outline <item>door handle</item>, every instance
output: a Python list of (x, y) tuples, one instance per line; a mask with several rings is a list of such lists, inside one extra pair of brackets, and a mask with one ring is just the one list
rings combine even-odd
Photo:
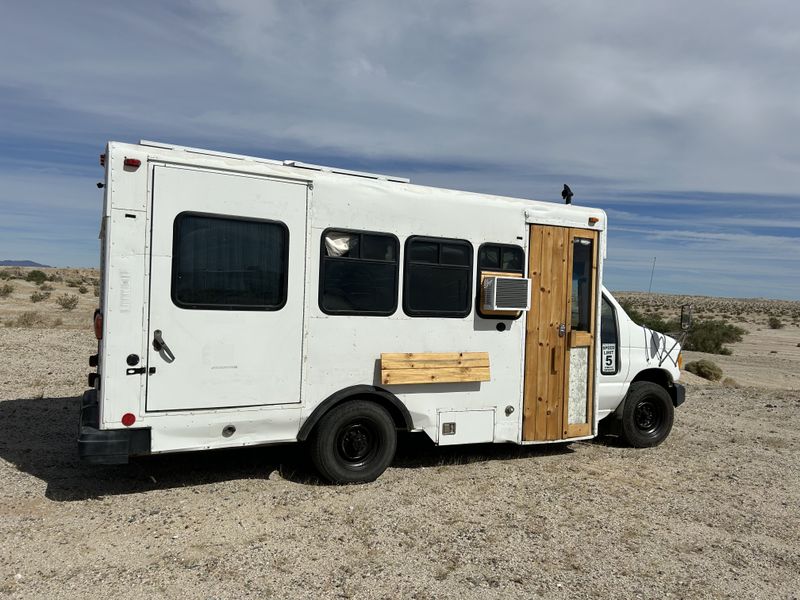
[(154, 349), (162, 355), (169, 364), (175, 360), (175, 356), (169, 347), (163, 339), (161, 330), (155, 330), (152, 344)]

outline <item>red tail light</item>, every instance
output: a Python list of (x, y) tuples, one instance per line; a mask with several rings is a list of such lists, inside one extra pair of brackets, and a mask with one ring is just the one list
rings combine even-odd
[(97, 340), (101, 340), (103, 335), (103, 316), (99, 309), (95, 311), (93, 324), (94, 326), (94, 332)]
[(131, 413), (126, 413), (122, 416), (121, 421), (124, 426), (129, 427), (133, 425), (135, 423), (136, 419), (135, 415)]
[(124, 161), (124, 166), (128, 167), (137, 168), (141, 165), (141, 160), (133, 158), (125, 158)]

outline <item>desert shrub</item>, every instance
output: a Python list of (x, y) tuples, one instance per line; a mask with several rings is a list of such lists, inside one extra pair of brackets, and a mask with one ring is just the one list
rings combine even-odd
[(54, 319), (53, 320), (51, 325), (54, 327), (57, 327), (63, 325), (63, 319), (59, 317), (58, 317)]
[(779, 329), (784, 327), (784, 324), (778, 317), (772, 316), (768, 318), (768, 324), (771, 329)]
[(56, 302), (62, 309), (70, 311), (74, 309), (78, 304), (79, 299), (77, 295), (64, 294), (56, 298)]
[(88, 288), (84, 285), (80, 285), (80, 286), (78, 289), (79, 293), (84, 294), (85, 294), (88, 292)]
[(30, 298), (31, 302), (36, 303), (46, 300), (50, 297), (51, 293), (46, 291), (44, 292), (36, 291), (31, 294)]
[(52, 282), (57, 283), (63, 282), (63, 276), (57, 273), (52, 274), (48, 276), (48, 281)]
[(684, 349), (709, 353), (727, 355), (731, 354), (731, 350), (723, 345), (741, 341), (746, 331), (738, 326), (732, 325), (721, 320), (706, 320), (693, 323), (683, 347)]
[(48, 291), (52, 292), (55, 288), (53, 286), (46, 282), (44, 282), (39, 286), (39, 290), (47, 292)]
[(30, 282), (33, 282), (37, 284), (41, 284), (47, 280), (47, 275), (43, 271), (39, 270), (31, 270), (27, 275), (25, 279)]
[(99, 297), (100, 293), (100, 288), (98, 284), (95, 284), (93, 287), (93, 294), (95, 297)]
[(28, 328), (38, 326), (44, 324), (44, 320), (40, 314), (34, 311), (28, 311), (20, 314), (12, 321), (9, 324), (13, 326)]
[(719, 381), (722, 377), (722, 369), (712, 361), (706, 359), (702, 359), (686, 363), (685, 370), (705, 379), (713, 381)]
[(727, 377), (722, 380), (721, 384), (723, 387), (732, 388), (739, 388), (740, 386), (738, 382), (734, 379), (730, 377)]
[(0, 270), (0, 280), (6, 280), (11, 279), (11, 275), (7, 270), (3, 269), (4, 270)]
[(79, 281), (73, 280), (67, 280), (66, 283), (67, 287), (73, 288), (77, 288), (81, 285)]
[(0, 286), (0, 298), (5, 298), (9, 296), (14, 290), (14, 286), (10, 284), (7, 283)]

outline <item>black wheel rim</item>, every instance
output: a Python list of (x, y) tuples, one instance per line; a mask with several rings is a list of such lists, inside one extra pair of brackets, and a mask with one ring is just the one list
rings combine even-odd
[(634, 410), (634, 423), (638, 430), (643, 433), (649, 435), (655, 435), (660, 429), (664, 421), (663, 409), (660, 404), (651, 399), (643, 399), (638, 402)]
[(378, 452), (380, 437), (379, 431), (375, 423), (368, 419), (358, 419), (341, 427), (336, 436), (336, 451), (341, 461), (350, 469), (362, 469), (375, 457)]

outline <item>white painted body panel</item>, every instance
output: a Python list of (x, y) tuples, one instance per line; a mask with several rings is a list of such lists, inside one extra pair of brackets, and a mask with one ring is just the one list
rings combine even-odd
[[(647, 329), (633, 322), (609, 291), (603, 288), (603, 294), (610, 301), (616, 312), (619, 339), (620, 369), (616, 374), (610, 375), (598, 374), (598, 419), (601, 420), (615, 411), (626, 395), (631, 383), (640, 372), (649, 369), (661, 369), (667, 372), (672, 382), (678, 382), (681, 370), (676, 366), (681, 347), (670, 337)], [(658, 339), (657, 344), (651, 346), (649, 342), (653, 340), (653, 333)]]
[[(101, 300), (106, 326), (100, 348), (100, 401), (102, 429), (122, 428), (120, 416), (131, 411), (136, 417), (135, 427), (151, 427), (152, 453), (295, 441), (301, 426), (319, 404), (334, 393), (354, 385), (377, 385), (390, 391), (408, 408), (415, 430), (424, 431), (435, 443), (449, 443), (440, 438), (440, 415), (447, 413), (463, 424), (464, 443), (483, 441), (521, 443), (525, 325), (529, 312), (516, 320), (483, 319), (477, 316), (474, 298), (471, 314), (464, 318), (411, 318), (404, 313), (402, 295), (404, 243), (411, 234), (469, 240), (475, 257), (482, 242), (516, 244), (527, 250), (529, 223), (576, 227), (601, 231), (598, 283), (602, 283), (606, 217), (601, 210), (418, 186), (408, 183), (287, 166), (279, 162), (161, 146), (108, 144), (105, 215), (109, 216), (103, 242), (103, 279)], [(282, 311), (242, 316), (241, 312), (179, 310), (171, 301), (168, 283), (171, 221), (182, 209), (290, 221), (289, 301)], [(322, 232), (329, 227), (390, 233), (397, 237), (401, 247), (398, 309), (389, 317), (327, 315), (320, 310), (318, 299)], [(244, 191), (217, 205), (210, 199), (174, 201), (159, 195), (159, 178), (153, 187), (152, 173), (154, 169), (193, 169), (202, 180), (215, 172), (214, 187), (223, 177), (255, 179), (302, 192), (292, 200), (305, 203), (304, 221), (293, 209), (280, 218), (269, 213), (286, 209), (269, 200), (260, 213)], [(390, 352), (455, 352), (489, 352), (492, 378), (487, 382), (380, 386), (380, 354)], [(210, 382), (202, 347), (243, 343), (247, 354), (236, 359), (254, 379)], [(623, 375), (595, 386), (594, 435), (598, 420), (622, 401), (634, 364)], [(150, 349), (153, 329), (160, 329), (177, 358), (168, 364)], [(125, 357), (134, 353), (146, 358), (147, 366), (157, 368), (155, 375), (126, 375)], [(258, 405), (242, 406), (242, 397), (256, 397), (258, 386), (272, 386), (275, 380), (279, 391), (259, 396)], [(621, 349), (632, 345), (631, 328), (620, 323)], [(121, 166), (125, 157), (141, 159), (142, 166), (136, 169)], [(254, 372), (251, 354), (259, 357), (265, 372)], [(236, 426), (236, 434), (226, 438), (221, 433), (229, 425)], [(596, 344), (595, 381), (599, 372), (600, 344)], [(260, 341), (269, 340), (282, 351), (274, 352)], [(472, 287), (476, 286), (477, 260), (473, 260)], [(149, 246), (151, 221), (156, 245)], [(269, 322), (274, 316), (285, 316), (285, 322)]]

